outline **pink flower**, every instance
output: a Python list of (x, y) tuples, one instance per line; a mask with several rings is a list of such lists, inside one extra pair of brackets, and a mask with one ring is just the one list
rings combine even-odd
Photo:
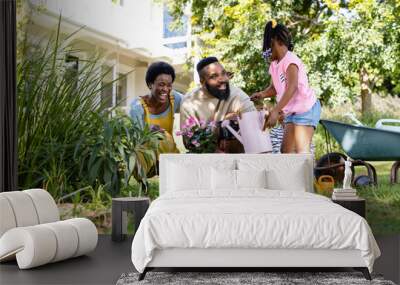
[(194, 126), (199, 125), (199, 124), (196, 118), (192, 116), (190, 116), (186, 121), (186, 123), (190, 128)]
[(205, 120), (200, 120), (199, 123), (200, 123), (200, 127), (203, 129), (207, 127), (207, 124)]
[(186, 135), (189, 139), (190, 138), (193, 136), (193, 132), (189, 131), (186, 133)]
[(194, 146), (199, 147), (200, 145), (200, 143), (196, 140), (192, 140), (191, 142)]
[(191, 125), (195, 123), (195, 122), (194, 118), (190, 116), (190, 118), (189, 116), (187, 120), (186, 121), (187, 125)]
[(182, 134), (182, 131), (176, 131), (176, 135), (179, 136), (183, 135)]

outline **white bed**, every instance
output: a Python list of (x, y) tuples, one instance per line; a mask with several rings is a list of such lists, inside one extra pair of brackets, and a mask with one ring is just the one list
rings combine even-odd
[(241, 154), (233, 155), (214, 154), (204, 155), (182, 154), (161, 155), (160, 164), (160, 197), (152, 203), (137, 231), (132, 244), (132, 262), (143, 278), (148, 269), (159, 267), (348, 267), (361, 268), (366, 278), (370, 278), (369, 274), (372, 270), (374, 261), (381, 254), (367, 223), (362, 217), (332, 202), (326, 198), (312, 193), (313, 161), (311, 155), (275, 155), (269, 154), (255, 155)]

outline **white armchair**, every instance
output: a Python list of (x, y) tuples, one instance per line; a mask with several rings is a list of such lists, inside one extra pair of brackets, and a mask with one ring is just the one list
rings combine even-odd
[(97, 230), (95, 226), (90, 220), (83, 218), (76, 218), (60, 221), (59, 211), (53, 198), (48, 192), (42, 189), (29, 189), (31, 190), (7, 192), (0, 193), (0, 262), (16, 258), (18, 265), (20, 269), (26, 269), (83, 255), (95, 249), (97, 244), (98, 236)]

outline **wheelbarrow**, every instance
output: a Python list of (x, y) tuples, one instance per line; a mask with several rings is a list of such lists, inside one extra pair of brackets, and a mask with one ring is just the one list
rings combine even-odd
[[(391, 174), (390, 181), (392, 184), (397, 183), (398, 173), (400, 166), (400, 127), (394, 126), (389, 126), (385, 124), (387, 121), (399, 123), (400, 120), (385, 120), (378, 121), (377, 128), (373, 128), (360, 125), (355, 125), (329, 120), (320, 120), (320, 122), (328, 133), (331, 134), (340, 145), (346, 154), (354, 160), (353, 166), (364, 165), (367, 169), (372, 184), (377, 184), (377, 180), (375, 168), (370, 164), (364, 161), (395, 161), (391, 169)], [(326, 169), (333, 168), (344, 167), (344, 161), (340, 161), (332, 165), (325, 166)], [(324, 167), (318, 167), (318, 163), (315, 171), (323, 171)]]

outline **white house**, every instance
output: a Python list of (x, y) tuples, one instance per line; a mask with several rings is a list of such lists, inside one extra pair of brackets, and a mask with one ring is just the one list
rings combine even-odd
[(112, 72), (106, 80), (110, 82), (114, 79), (123, 76), (111, 89), (103, 91), (102, 100), (106, 100), (110, 107), (115, 105), (126, 106), (136, 96), (147, 94), (148, 90), (145, 81), (145, 72), (150, 63), (160, 60), (166, 61), (173, 65), (177, 74), (174, 89), (182, 93), (186, 92), (192, 79), (192, 74), (183, 68), (191, 49), (190, 21), (186, 21), (181, 32), (171, 31), (169, 25), (171, 18), (166, 8), (160, 1), (146, 0), (27, 0), (33, 11), (30, 17), (32, 22), (28, 29), (29, 36), (38, 36), (56, 29), (60, 13), (62, 17), (62, 33), (69, 34), (83, 27), (77, 34), (70, 38), (71, 44), (83, 52), (66, 57), (66, 63), (72, 68), (79, 68), (79, 61), (83, 60), (89, 56), (93, 51), (100, 52), (103, 56), (102, 68), (112, 68)]

